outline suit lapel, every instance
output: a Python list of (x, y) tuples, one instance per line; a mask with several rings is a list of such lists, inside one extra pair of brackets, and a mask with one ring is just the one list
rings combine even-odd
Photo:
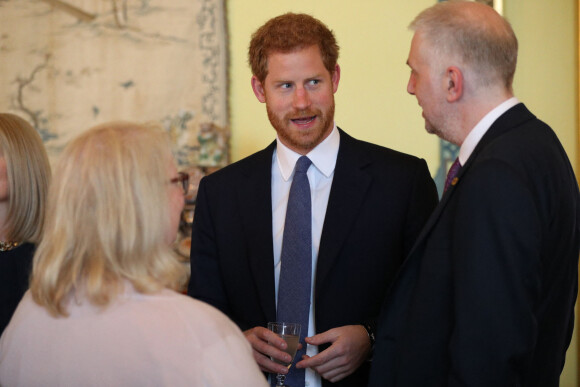
[(316, 273), (316, 288), (320, 289), (324, 284), (325, 279), (330, 271), (355, 220), (365, 197), (372, 178), (362, 169), (372, 161), (364, 154), (359, 152), (354, 139), (340, 129), (340, 145), (326, 213), (321, 238)]
[(440, 202), (426, 223), (417, 239), (415, 244), (409, 253), (409, 257), (413, 256), (414, 252), (427, 236), (438, 220), (450, 199), (452, 198), (457, 187), (461, 184), (462, 178), (468, 171), (475, 162), (482, 151), (496, 139), (510, 130), (535, 117), (521, 102), (507, 111), (496, 120), (481, 139), (470, 156), (466, 164), (460, 170), (457, 175), (457, 183), (449, 187), (448, 191), (445, 192)]
[(271, 173), (272, 157), (275, 146), (275, 141), (270, 146), (255, 155), (251, 163), (247, 163), (243, 173), (244, 178), (240, 187), (238, 197), (243, 229), (247, 239), (247, 251), (250, 267), (263, 311), (267, 321), (275, 321), (276, 315), (274, 294), (275, 294), (274, 276), (272, 228), (271, 185)]
[(401, 268), (384, 304), (385, 320), (383, 329), (386, 336), (391, 338), (398, 337), (404, 328), (405, 320), (402, 316), (406, 314), (405, 310), (410, 306), (412, 294), (417, 278), (417, 274), (421, 264), (422, 251), (428, 238), (448, 204), (453, 198), (456, 191), (462, 182), (462, 178), (470, 169), (487, 146), (506, 132), (528, 120), (535, 118), (521, 103), (510, 109), (496, 120), (482, 138), (470, 156), (465, 166), (463, 166), (457, 175), (458, 181), (445, 192), (440, 202), (424, 226), (408, 256)]

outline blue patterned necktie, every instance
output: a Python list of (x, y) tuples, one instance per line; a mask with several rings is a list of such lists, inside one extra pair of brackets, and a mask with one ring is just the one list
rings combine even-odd
[(459, 158), (456, 158), (456, 159), (449, 169), (445, 182), (444, 189), (445, 193), (448, 189), (450, 185), (455, 185), (456, 181), (454, 182), (455, 177), (459, 171), (462, 166), (461, 165), (459, 161)]
[(290, 188), (283, 236), (277, 310), (277, 322), (301, 323), (300, 342), (303, 348), (297, 352), (292, 366), (286, 378), (286, 384), (293, 387), (303, 387), (305, 383), (305, 369), (296, 369), (294, 364), (299, 361), (306, 351), (306, 344), (304, 340), (308, 333), (308, 328), (311, 292), (312, 264), (311, 200), (310, 187), (307, 174), (307, 170), (311, 164), (311, 160), (305, 156), (301, 156), (296, 163), (293, 181)]

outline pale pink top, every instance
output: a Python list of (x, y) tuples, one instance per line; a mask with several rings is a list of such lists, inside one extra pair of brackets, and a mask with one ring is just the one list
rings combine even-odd
[(246, 386), (267, 386), (266, 380), (253, 359), (250, 345), (236, 325), (218, 310), (209, 305), (169, 290), (152, 295), (144, 295), (129, 289), (103, 312), (86, 302), (81, 304), (73, 303), (69, 306), (70, 318), (53, 318), (44, 308), (35, 304), (29, 292), (25, 294), (10, 323), (0, 340), (0, 385), (5, 387), (20, 386)]

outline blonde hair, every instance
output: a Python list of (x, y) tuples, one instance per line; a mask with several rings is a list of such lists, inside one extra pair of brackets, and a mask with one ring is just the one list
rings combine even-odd
[(412, 31), (420, 32), (436, 57), (454, 56), (473, 69), (481, 85), (494, 85), (500, 82), (506, 89), (511, 90), (517, 62), (518, 48), (518, 42), (511, 25), (492, 8), (486, 5), (474, 2), (457, 0), (440, 2), (421, 12), (412, 22), (409, 27)]
[(64, 150), (57, 165), (49, 194), (46, 231), (35, 255), (30, 290), (35, 301), (48, 309), (52, 315), (67, 315), (66, 304), (71, 296), (82, 297), (94, 305), (105, 307), (123, 290), (123, 283), (128, 280), (138, 292), (151, 293), (167, 287), (176, 289), (186, 281), (186, 271), (164, 239), (169, 224), (168, 167), (172, 159), (169, 142), (166, 133), (151, 127), (125, 122), (114, 122), (98, 126), (85, 132), (72, 141)]
[(51, 173), (49, 161), (42, 141), (37, 131), (25, 120), (15, 115), (6, 113), (0, 113), (0, 147), (6, 163), (8, 184), (10, 194), (8, 202), (8, 209), (6, 219), (3, 227), (6, 239), (12, 241), (37, 243), (42, 237), (45, 212), (46, 199)]

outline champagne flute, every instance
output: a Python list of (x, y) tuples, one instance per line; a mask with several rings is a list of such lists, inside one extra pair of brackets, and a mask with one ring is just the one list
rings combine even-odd
[[(272, 358), (271, 359), (277, 363), (286, 366), (290, 368), (298, 347), (301, 326), (297, 323), (269, 322), (268, 325), (268, 329), (276, 334), (286, 341), (287, 347), (284, 351), (290, 355), (292, 359), (288, 363)], [(276, 386), (285, 387), (285, 379), (286, 375), (282, 374), (276, 374), (277, 382)]]

